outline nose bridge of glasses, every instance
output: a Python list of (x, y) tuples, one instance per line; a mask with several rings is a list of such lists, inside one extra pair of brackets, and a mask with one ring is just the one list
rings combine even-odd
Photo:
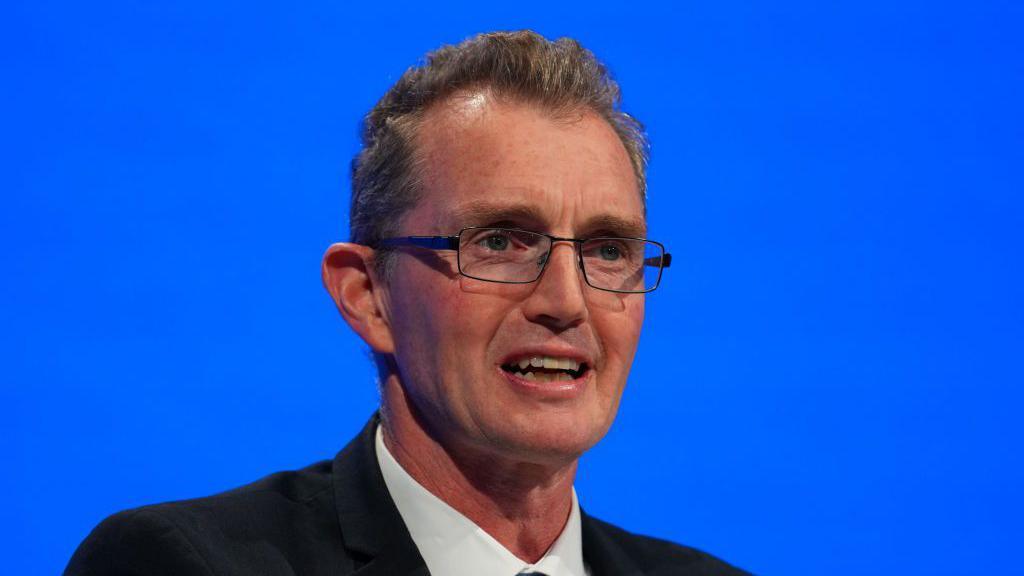
[(571, 238), (565, 238), (550, 236), (546, 236), (549, 241), (547, 251), (541, 255), (539, 263), (542, 267), (546, 267), (557, 245), (565, 243), (570, 244), (570, 248), (576, 267), (582, 271), (582, 266), (580, 261), (581, 255), (581, 247), (583, 241)]
[[(549, 242), (546, 252), (542, 254), (539, 261), (538, 279), (541, 283), (550, 284), (553, 280), (556, 285), (565, 283), (571, 274), (572, 279), (568, 282), (579, 285), (572, 290), (582, 293), (586, 282), (584, 269), (581, 260), (580, 241), (570, 238), (562, 238), (547, 236)], [(553, 271), (549, 265), (553, 259), (558, 244), (568, 244), (569, 253), (566, 257), (571, 258), (572, 263), (568, 270), (561, 269), (566, 265), (555, 266)], [(563, 296), (571, 299), (567, 292)]]

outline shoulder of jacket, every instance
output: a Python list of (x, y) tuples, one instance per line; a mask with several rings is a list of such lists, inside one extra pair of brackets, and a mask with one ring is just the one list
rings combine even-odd
[(698, 576), (742, 576), (750, 574), (704, 551), (664, 539), (633, 533), (613, 524), (589, 516), (593, 530), (612, 542), (627, 556), (642, 569), (644, 574), (684, 574)]
[(213, 573), (191, 538), (171, 519), (160, 513), (158, 507), (143, 507), (116, 513), (108, 517), (95, 527), (77, 549), (64, 572), (65, 576), (86, 576), (112, 574), (193, 575), (207, 576)]
[[(325, 526), (333, 527), (333, 496), (329, 460), (300, 470), (276, 473), (249, 484), (210, 496), (148, 505), (115, 513), (102, 521), (79, 546), (66, 571), (68, 575), (109, 573), (95, 568), (99, 566), (117, 567), (126, 562), (137, 564), (168, 562), (182, 574), (209, 574), (208, 558), (237, 547), (245, 548), (247, 542), (288, 542), (288, 534), (312, 532)], [(186, 571), (181, 562), (187, 562), (191, 569)]]

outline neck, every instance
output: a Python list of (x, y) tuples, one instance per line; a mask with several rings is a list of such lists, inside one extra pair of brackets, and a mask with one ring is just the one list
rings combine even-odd
[(382, 406), (382, 422), (385, 445), (404, 470), (426, 489), (468, 518), (522, 560), (533, 563), (542, 557), (562, 532), (571, 510), (573, 481), (577, 465), (576, 460), (565, 462), (533, 462), (505, 456), (463, 445), (454, 446), (425, 429), (397, 380), (393, 375), (385, 382)]

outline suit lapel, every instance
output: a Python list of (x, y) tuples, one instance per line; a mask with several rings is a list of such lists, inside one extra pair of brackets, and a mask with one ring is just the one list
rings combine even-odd
[(333, 463), (334, 493), (343, 542), (354, 559), (366, 559), (366, 563), (356, 569), (352, 576), (395, 576), (410, 575), (427, 576), (429, 572), (403, 521), (385, 485), (376, 456), (374, 440), (379, 417), (376, 413), (357, 437), (336, 456)]

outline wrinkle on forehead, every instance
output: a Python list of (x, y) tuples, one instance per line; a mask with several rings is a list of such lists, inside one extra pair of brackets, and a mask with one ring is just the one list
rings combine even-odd
[[(524, 202), (545, 208), (546, 219), (521, 218), (531, 223), (544, 224), (550, 233), (561, 235), (602, 231), (613, 232), (622, 229), (624, 235), (640, 236), (645, 228), (643, 206), (627, 151), (611, 126), (597, 114), (583, 112), (576, 122), (557, 121), (537, 105), (495, 98), (491, 92), (487, 90), (463, 93), (428, 111), (416, 134), (423, 189), (430, 192), (420, 198), (419, 206), (427, 209), (418, 226), (433, 225), (436, 231), (469, 224), (456, 211), (481, 212), (482, 206), (459, 208), (473, 197), (508, 205)], [(598, 230), (586, 222), (605, 215), (611, 230)], [(569, 163), (559, 163), (562, 156)]]
[[(514, 201), (506, 201), (486, 199), (477, 199), (454, 206), (449, 213), (452, 220), (461, 227), (480, 226), (498, 222), (521, 222), (549, 228), (557, 223), (549, 222), (545, 212), (535, 205)], [(595, 233), (611, 234), (627, 237), (643, 237), (646, 231), (646, 223), (643, 218), (624, 216), (602, 212), (584, 218), (581, 222), (574, 222), (573, 234), (578, 234), (582, 237)], [(533, 231), (544, 232), (548, 231), (539, 229)]]
[[(477, 147), (466, 148), (459, 138), (471, 132), (473, 138), (487, 141), (496, 148), (530, 148), (531, 140), (515, 141), (512, 137), (516, 130), (511, 130), (512, 134), (482, 128), (490, 120), (500, 123), (501, 112), (520, 111), (537, 115), (564, 129), (571, 130), (582, 130), (587, 119), (593, 119), (616, 145), (609, 156), (594, 161), (612, 166), (616, 165), (632, 178), (634, 173), (627, 151), (612, 126), (595, 112), (586, 110), (579, 110), (567, 116), (559, 114), (557, 119), (541, 106), (525, 102), (496, 98), (490, 90), (483, 90), (450, 97), (442, 105), (428, 109), (421, 121), (415, 137), (417, 150), (421, 160), (436, 166), (449, 164), (460, 154), (475, 154), (481, 151)], [(500, 157), (491, 160), (501, 161)]]

